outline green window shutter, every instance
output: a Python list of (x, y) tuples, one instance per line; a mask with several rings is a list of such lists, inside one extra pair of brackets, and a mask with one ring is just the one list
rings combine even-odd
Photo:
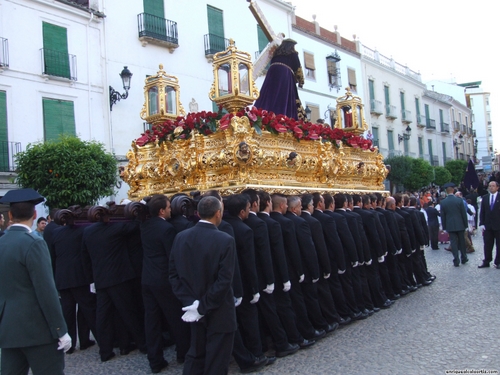
[(263, 52), (262, 51), (267, 45), (269, 41), (268, 40), (259, 24), (258, 26), (257, 24), (258, 43), (259, 48), (259, 52)]
[(423, 139), (422, 137), (418, 137), (419, 156), (420, 157), (422, 157), (424, 153), (423, 144)]
[(143, 0), (144, 12), (144, 13), (156, 16), (162, 18), (164, 18), (164, 0)]
[(443, 110), (441, 109), (439, 109), (439, 113), (440, 121), (441, 125), (444, 121), (444, 117)]
[(400, 92), (400, 96), (401, 106), (402, 111), (405, 111), (405, 94), (404, 92)]
[(392, 130), (388, 130), (387, 132), (388, 140), (388, 147), (389, 151), (394, 150), (394, 141), (393, 132)]
[(447, 147), (445, 142), (443, 142), (442, 145), (443, 159), (443, 163), (446, 163), (447, 155), (446, 149)]
[(432, 164), (433, 152), (432, 141), (430, 138), (428, 141), (428, 144), (429, 156)]
[(8, 137), (7, 118), (7, 114), (6, 91), (0, 91), (0, 171), (9, 171), (9, 156)]
[(419, 98), (415, 98), (416, 113), (418, 118), (420, 117), (420, 109)]
[(76, 135), (75, 127), (74, 102), (43, 98), (43, 105), (44, 135), (45, 141), (57, 140), (61, 134), (68, 135)]
[(67, 37), (67, 29), (50, 23), (42, 22), (44, 58), (44, 73), (50, 75), (68, 78), (70, 78), (70, 70)]
[(375, 141), (378, 142), (379, 140), (379, 129), (375, 127), (372, 127), (372, 131), (373, 139), (374, 143)]
[(390, 105), (389, 86), (388, 88), (388, 86), (384, 86), (385, 102), (386, 106)]
[(374, 100), (375, 99), (374, 82), (373, 80), (370, 80), (368, 81), (369, 85), (369, 89), (370, 101)]
[(207, 11), (208, 27), (210, 50), (216, 52), (222, 51), (226, 49), (224, 36), (223, 15), (223, 11), (214, 7), (207, 5)]
[(424, 106), (425, 110), (425, 115), (428, 120), (430, 116), (429, 115), (430, 111), (429, 113), (429, 105), (425, 104)]

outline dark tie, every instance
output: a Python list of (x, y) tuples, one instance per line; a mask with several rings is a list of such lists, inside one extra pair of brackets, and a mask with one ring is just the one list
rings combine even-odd
[(495, 202), (494, 195), (491, 195), (490, 210), (493, 210), (494, 204)]

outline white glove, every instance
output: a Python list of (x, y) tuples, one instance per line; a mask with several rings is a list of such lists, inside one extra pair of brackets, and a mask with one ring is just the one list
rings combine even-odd
[(303, 273), (299, 278), (299, 283), (302, 283), (304, 280), (305, 276)]
[(412, 254), (416, 252), (416, 249), (413, 249), (412, 252)]
[(312, 283), (316, 283), (319, 279), (318, 277), (318, 279), (314, 279), (313, 278)]
[(200, 314), (199, 314), (197, 309), (199, 305), (199, 301), (195, 300), (193, 304), (182, 308), (182, 311), (186, 311), (185, 312), (182, 317), (182, 320), (186, 322), (195, 322), (199, 320), (204, 316)]
[(399, 249), (396, 253), (396, 255), (398, 255), (402, 253), (402, 249)]
[(388, 254), (387, 250), (384, 255), (384, 257), (388, 255)]
[(359, 262), (358, 265), (359, 266), (361, 266), (365, 264), (364, 260), (363, 262)]
[(92, 283), (90, 285), (90, 292), (94, 294), (96, 294), (96, 290), (95, 285), (96, 284)]
[(284, 286), (283, 290), (284, 292), (288, 292), (291, 288), (291, 282), (289, 281), (286, 282), (282, 285)]
[(236, 298), (235, 296), (234, 299), (235, 307), (237, 307), (241, 304), (242, 300), (242, 297)]
[(481, 225), (477, 228), (480, 229), (482, 231), (486, 230), (485, 229), (485, 226), (483, 225)]
[(262, 290), (268, 294), (272, 294), (274, 290), (274, 283), (270, 284), (268, 284), (265, 289)]
[(378, 258), (378, 262), (381, 263), (385, 261), (385, 256), (384, 255)]
[(420, 246), (420, 250), (422, 250), (422, 252), (425, 248), (425, 246)]
[(253, 295), (253, 299), (249, 302), (252, 304), (254, 304), (258, 302), (260, 297), (260, 295), (261, 294), (257, 293)]
[(406, 254), (407, 257), (410, 257), (412, 255), (410, 254)]
[(345, 272), (345, 270), (340, 270), (339, 268), (338, 273), (339, 274), (344, 274)]
[(70, 349), (72, 344), (72, 340), (68, 333), (66, 333), (66, 334), (59, 338), (59, 344), (57, 349), (59, 350), (63, 350), (65, 353)]
[(365, 262), (366, 265), (371, 265), (372, 263), (372, 259), (368, 260), (370, 261)]
[(330, 273), (326, 274), (325, 273), (323, 277), (325, 278), (323, 279), (328, 279), (330, 277)]
[(361, 264), (357, 261), (356, 261), (352, 263), (352, 267), (354, 268), (358, 266), (359, 265)]

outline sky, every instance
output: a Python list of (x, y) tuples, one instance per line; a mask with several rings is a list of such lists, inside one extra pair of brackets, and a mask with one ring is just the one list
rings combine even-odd
[(498, 56), (499, 19), (494, 0), (478, 0), (473, 2), (460, 0), (421, 0), (414, 3), (398, 0), (361, 0), (353, 1), (321, 0), (289, 0), (295, 7), (295, 14), (311, 22), (314, 14), (320, 26), (333, 31), (336, 24), (342, 36), (352, 40), (354, 33), (361, 43), (398, 62), (421, 74), (424, 82), (432, 79), (447, 81), (453, 80), (458, 83), (481, 81), (483, 90), (490, 93), (490, 107), (493, 126), (494, 148), (500, 150), (500, 129), (496, 125), (495, 119), (500, 119), (500, 66)]

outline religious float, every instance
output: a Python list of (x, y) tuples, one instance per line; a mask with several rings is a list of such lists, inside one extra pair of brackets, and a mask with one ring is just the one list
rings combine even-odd
[(354, 95), (347, 88), (345, 95), (337, 99), (336, 112), (337, 119), (334, 128), (293, 119), (254, 107), (252, 103), (259, 97), (259, 92), (255, 85), (253, 67), (250, 54), (238, 50), (231, 39), (228, 49), (213, 55), (213, 68), (214, 80), (208, 96), (220, 107), (219, 113), (203, 112), (186, 114), (180, 101), (180, 85), (177, 78), (166, 73), (161, 65), (156, 75), (146, 78), (144, 90), (145, 102), (141, 112), (141, 118), (151, 125), (151, 129), (132, 142), (132, 149), (126, 154), (129, 162), (120, 175), (130, 188), (128, 194), (130, 200), (136, 201), (153, 194), (169, 194), (216, 189), (223, 195), (237, 193), (247, 188), (263, 189), (270, 193), (301, 194), (306, 192), (353, 193), (385, 192), (383, 183), (388, 172), (383, 162), (383, 158), (371, 141), (363, 138), (362, 134), (367, 130), (361, 98)]

